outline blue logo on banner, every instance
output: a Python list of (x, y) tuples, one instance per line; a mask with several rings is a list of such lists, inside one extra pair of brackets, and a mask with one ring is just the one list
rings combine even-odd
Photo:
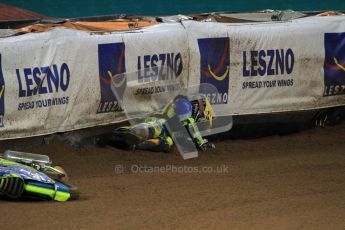
[[(210, 100), (212, 104), (227, 104), (228, 100), (229, 81), (230, 63), (230, 42), (228, 37), (224, 37), (220, 38), (212, 38), (198, 39), (198, 42), (200, 54), (200, 83), (206, 83), (211, 84), (215, 86), (218, 92), (217, 94), (209, 95)], [(205, 93), (202, 88), (200, 88), (201, 93)]]
[(126, 80), (125, 75), (121, 74), (126, 71), (125, 68), (125, 43), (110, 43), (108, 44), (99, 44), (98, 48), (99, 66), (99, 75), (101, 94), (101, 101), (97, 111), (97, 113), (104, 113), (117, 111), (121, 111), (121, 107), (119, 106), (118, 101), (111, 89), (111, 82), (113, 77), (115, 81), (113, 85), (118, 89), (117, 92), (123, 92), (126, 87)]
[(0, 127), (4, 127), (3, 120), (4, 120), (5, 110), (5, 84), (3, 75), (2, 70), (2, 56), (0, 53)]
[(324, 84), (325, 82), (324, 96), (329, 96), (336, 95), (345, 94), (345, 33), (325, 33), (324, 38), (325, 51), (324, 74)]

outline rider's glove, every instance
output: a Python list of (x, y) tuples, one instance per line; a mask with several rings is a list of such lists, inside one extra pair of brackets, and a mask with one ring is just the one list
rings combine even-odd
[(216, 146), (212, 143), (208, 142), (207, 138), (206, 140), (205, 138), (203, 144), (199, 146), (201, 150), (203, 150), (214, 149), (215, 147)]

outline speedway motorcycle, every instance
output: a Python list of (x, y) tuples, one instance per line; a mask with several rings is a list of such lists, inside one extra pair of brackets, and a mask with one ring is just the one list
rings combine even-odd
[(75, 199), (79, 196), (76, 188), (66, 183), (68, 178), (66, 173), (60, 166), (52, 166), (52, 162), (47, 155), (36, 154), (16, 151), (6, 150), (3, 155), (0, 155), (0, 196), (10, 199), (20, 199), (51, 200), (63, 202), (69, 200)]

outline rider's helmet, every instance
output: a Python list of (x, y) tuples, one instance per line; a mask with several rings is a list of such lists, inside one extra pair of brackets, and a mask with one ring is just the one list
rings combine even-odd
[(182, 95), (179, 95), (175, 97), (173, 103), (174, 113), (176, 113), (177, 117), (182, 121), (186, 120), (191, 117), (192, 113), (192, 107), (191, 103), (188, 98)]

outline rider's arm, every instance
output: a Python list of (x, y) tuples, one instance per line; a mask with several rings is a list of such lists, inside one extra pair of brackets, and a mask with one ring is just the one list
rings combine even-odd
[(191, 117), (189, 117), (189, 118), (183, 121), (183, 125), (187, 128), (189, 133), (193, 140), (198, 146), (199, 148), (206, 142), (201, 135), (197, 126), (195, 123), (195, 120)]

